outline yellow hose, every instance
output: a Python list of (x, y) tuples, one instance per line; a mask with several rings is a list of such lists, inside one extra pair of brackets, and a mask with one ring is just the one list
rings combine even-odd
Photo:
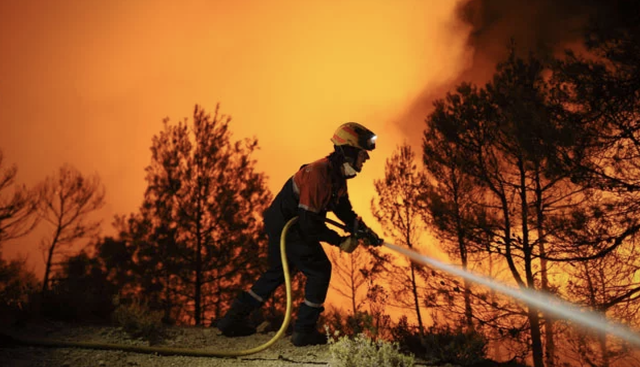
[(244, 356), (257, 353), (268, 348), (276, 342), (285, 332), (291, 320), (292, 299), (291, 282), (288, 264), (286, 254), (286, 236), (290, 227), (297, 221), (298, 217), (294, 217), (286, 223), (281, 233), (280, 249), (281, 251), (281, 258), (285, 280), (286, 296), (286, 308), (284, 320), (280, 328), (273, 338), (261, 345), (251, 349), (232, 351), (211, 351), (199, 349), (173, 348), (152, 347), (123, 345), (105, 343), (77, 342), (29, 338), (20, 338), (8, 337), (12, 341), (18, 344), (34, 346), (57, 347), (61, 348), (70, 347), (89, 349), (114, 350), (162, 355), (175, 355), (199, 357), (233, 357)]

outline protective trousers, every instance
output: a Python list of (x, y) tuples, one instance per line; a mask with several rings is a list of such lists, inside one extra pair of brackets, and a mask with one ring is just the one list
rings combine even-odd
[[(295, 223), (287, 233), (286, 242), (286, 254), (292, 278), (299, 269), (306, 277), (304, 302), (300, 306), (294, 327), (295, 331), (309, 332), (315, 329), (320, 313), (324, 310), (323, 306), (329, 286), (332, 268), (331, 264), (319, 242), (309, 242), (302, 240), (298, 228)], [(257, 299), (263, 302), (284, 282), (283, 266), (281, 261), (280, 242), (282, 227), (278, 225), (272, 226), (265, 220), (266, 231), (269, 239), (268, 248), (268, 258), (269, 268), (254, 284), (249, 293)]]

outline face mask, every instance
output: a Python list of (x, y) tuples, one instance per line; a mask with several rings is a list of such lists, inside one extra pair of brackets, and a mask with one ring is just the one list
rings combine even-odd
[(347, 178), (351, 178), (356, 176), (357, 175), (357, 171), (352, 167), (350, 163), (346, 162), (344, 163), (343, 164), (343, 172), (345, 177)]

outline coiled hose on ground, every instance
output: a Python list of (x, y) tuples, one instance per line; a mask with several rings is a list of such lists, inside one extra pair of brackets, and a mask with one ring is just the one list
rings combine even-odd
[(74, 342), (48, 339), (30, 338), (17, 338), (9, 336), (1, 336), (5, 340), (6, 344), (11, 344), (60, 348), (78, 348), (104, 350), (116, 350), (130, 352), (163, 355), (174, 355), (200, 357), (233, 357), (244, 356), (260, 352), (272, 346), (277, 340), (283, 336), (291, 320), (292, 307), (291, 282), (288, 264), (286, 254), (286, 236), (290, 227), (297, 221), (298, 217), (294, 217), (286, 223), (282, 231), (280, 245), (282, 266), (285, 278), (286, 296), (286, 308), (284, 320), (279, 330), (270, 340), (263, 344), (251, 349), (226, 351), (215, 351), (196, 349), (135, 346), (93, 342)]

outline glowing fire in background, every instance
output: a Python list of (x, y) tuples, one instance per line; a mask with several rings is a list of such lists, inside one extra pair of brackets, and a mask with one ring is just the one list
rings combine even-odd
[[(375, 222), (369, 213), (369, 202), (374, 192), (372, 179), (383, 177), (385, 159), (404, 138), (397, 121), (423, 89), (441, 86), (456, 78), (468, 63), (466, 43), (467, 31), (454, 16), (455, 2), (305, 2), (289, 1), (193, 2), (189, 3), (127, 2), (90, 3), (79, 1), (67, 1), (54, 4), (2, 3), (0, 10), (3, 18), (0, 44), (10, 57), (0, 59), (2, 76), (0, 119), (3, 125), (0, 143), (7, 163), (16, 163), (19, 170), (18, 180), (31, 186), (66, 162), (88, 174), (98, 171), (107, 189), (107, 205), (102, 212), (104, 234), (110, 234), (112, 215), (136, 212), (144, 190), (144, 168), (150, 160), (151, 137), (162, 129), (162, 119), (168, 115), (174, 122), (190, 115), (196, 102), (211, 112), (219, 101), (223, 113), (233, 116), (232, 127), (235, 139), (256, 136), (262, 149), (256, 154), (259, 170), (269, 175), (269, 186), (274, 194), (301, 164), (320, 158), (333, 150), (329, 140), (335, 128), (344, 121), (358, 121), (378, 133), (378, 147), (361, 176), (350, 185), (353, 206), (371, 223)], [(26, 246), (5, 246), (5, 256), (30, 253), (30, 262), (39, 274), (44, 270), (36, 249), (41, 232), (21, 241)]]
[[(220, 101), (222, 112), (233, 117), (232, 128), (236, 139), (255, 136), (259, 139), (258, 168), (269, 176), (269, 187), (274, 194), (299, 166), (331, 152), (330, 136), (341, 122), (358, 121), (378, 134), (377, 148), (360, 176), (349, 183), (353, 206), (375, 230), (381, 231), (369, 211), (374, 179), (383, 178), (385, 160), (404, 139), (419, 151), (423, 122), (434, 98), (440, 98), (460, 80), (482, 83), (491, 75), (510, 35), (523, 46), (554, 52), (577, 41), (585, 16), (593, 11), (573, 0), (528, 3), (508, 1), (432, 1), (416, 0), (390, 1), (197, 1), (189, 2), (125, 1), (91, 2), (69, 0), (53, 2), (0, 2), (0, 48), (7, 57), (0, 58), (0, 148), (5, 154), (5, 163), (17, 163), (19, 181), (32, 186), (67, 161), (85, 173), (98, 172), (107, 188), (107, 205), (99, 214), (104, 219), (103, 234), (113, 234), (109, 224), (114, 215), (136, 212), (145, 187), (144, 168), (150, 161), (151, 137), (162, 129), (162, 119), (168, 115), (174, 122), (189, 116), (196, 102), (211, 112)], [(29, 263), (39, 276), (44, 268), (36, 247), (44, 232), (40, 229), (28, 238), (3, 246), (4, 257), (29, 254)]]

